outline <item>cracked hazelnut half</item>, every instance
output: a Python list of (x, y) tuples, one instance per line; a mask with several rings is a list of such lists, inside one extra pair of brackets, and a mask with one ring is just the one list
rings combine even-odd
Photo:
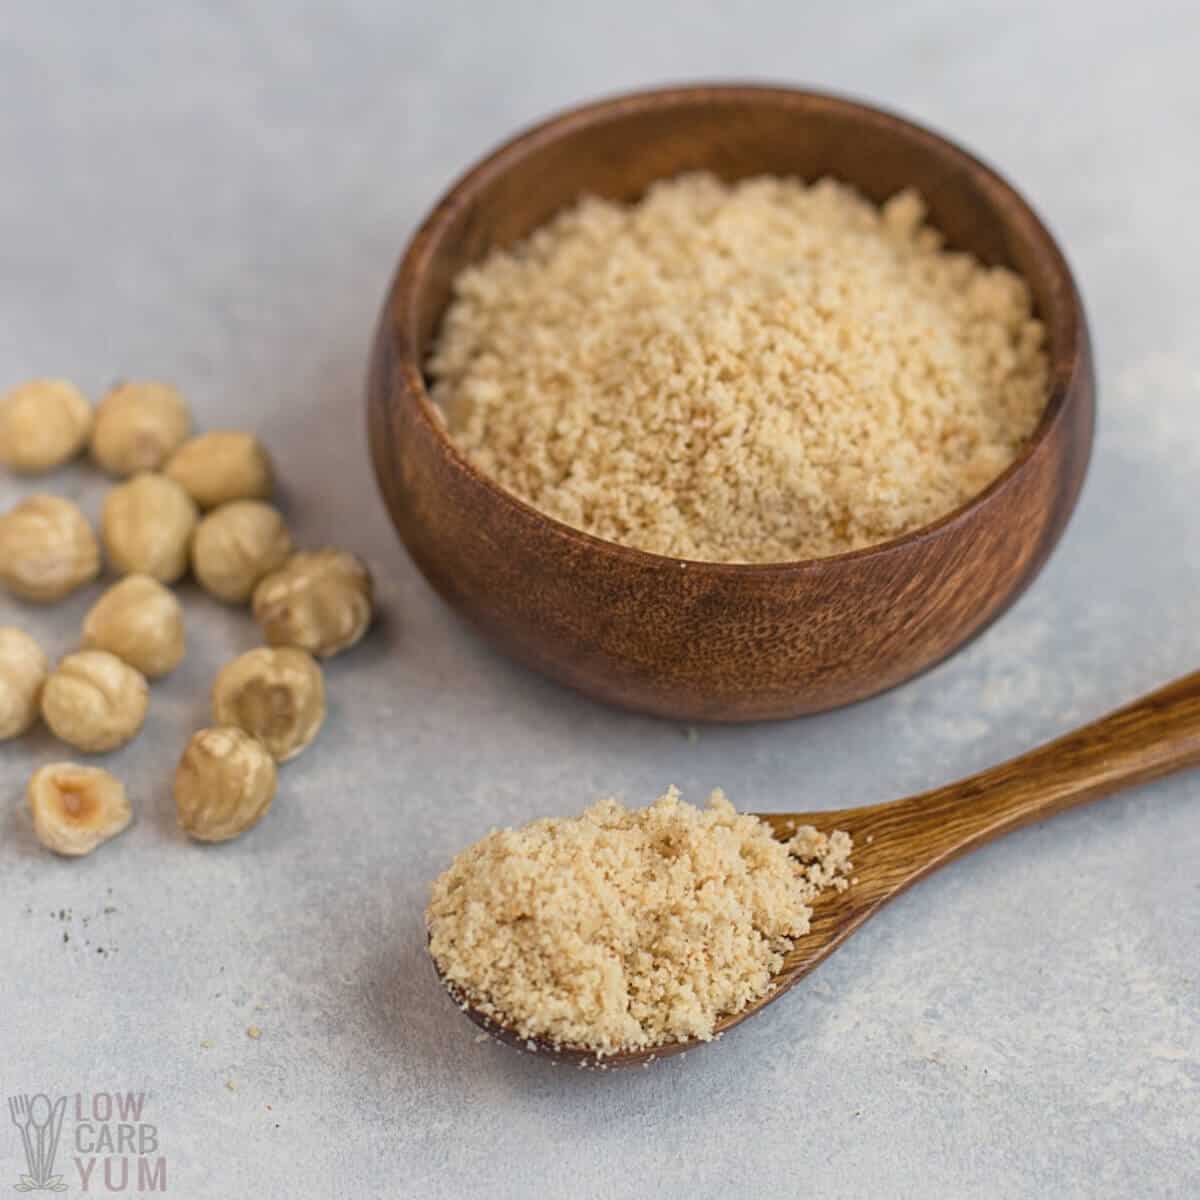
[(37, 838), (49, 849), (61, 855), (76, 857), (88, 854), (126, 829), (132, 820), (132, 812), (123, 784), (110, 773), (101, 769), (68, 763), (55, 763), (42, 768), (31, 778), (27, 795)]

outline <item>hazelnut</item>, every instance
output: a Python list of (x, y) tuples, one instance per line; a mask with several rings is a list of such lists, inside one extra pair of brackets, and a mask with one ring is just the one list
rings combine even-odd
[(267, 450), (254, 435), (243, 432), (221, 431), (204, 434), (187, 441), (169, 458), (164, 473), (180, 484), (201, 508), (207, 510), (235, 500), (269, 498), (273, 489), (273, 470)]
[(163, 475), (143, 474), (112, 489), (104, 504), (101, 527), (110, 564), (121, 574), (146, 574), (162, 583), (175, 583), (187, 572), (191, 542), (198, 516), (195, 506), (182, 487)]
[(268, 504), (254, 500), (232, 501), (221, 506), (203, 519), (197, 528), (192, 547), (192, 563), (194, 574), (204, 588), (219, 599), (235, 603), (247, 602), (262, 577), (281, 566), (292, 552), (292, 540), (280, 513)]
[(145, 471), (157, 471), (190, 434), (192, 421), (187, 402), (177, 390), (165, 384), (151, 381), (132, 381), (118, 384), (100, 401), (91, 438), (91, 454), (96, 463), (109, 474), (123, 478)]
[(276, 793), (277, 773), (275, 761), (264, 746), (239, 728), (220, 727), (200, 731), (192, 737), (183, 755), (175, 776), (175, 795), (179, 824), (190, 836), (200, 841), (215, 842), (231, 840), (256, 825), (268, 811)]
[(56, 763), (42, 768), (31, 778), (27, 795), (37, 838), (49, 849), (59, 854), (74, 857), (86, 855), (127, 828), (133, 817), (123, 784), (106, 770), (67, 763)]
[(83, 628), (83, 644), (86, 649), (96, 649), (110, 652), (149, 678), (158, 678), (173, 671), (184, 658), (186, 646), (182, 606), (175, 594), (147, 575), (131, 575), (106, 591), (87, 615)]
[(290, 648), (271, 649), (263, 647), (246, 653), (222, 669), (215, 682), (212, 698), (214, 720), (220, 725), (235, 726), (258, 739), (280, 764), (297, 756), (312, 743), (324, 722), (326, 711), (325, 688), (321, 669), (306, 651)]
[(295, 554), (281, 569), (265, 577), (254, 591), (253, 610), (269, 644), (300, 647), (321, 658), (331, 657), (353, 646), (362, 638), (372, 621), (373, 583), (367, 567), (355, 555), (333, 549)]
[(25, 733), (36, 721), (39, 713), (42, 689), (49, 671), (49, 663), (37, 643), (23, 631), (10, 627), (0, 627), (0, 741), (11, 739)]
[(101, 568), (99, 546), (91, 526), (78, 507), (66, 499), (47, 495), (34, 495), (21, 502), (0, 519), (0, 583), (17, 596), (33, 602), (51, 602), (59, 600), (95, 579)]
[(0, 463), (20, 473), (36, 474), (49, 471), (77, 457), (86, 443), (92, 426), (93, 412), (90, 403), (74, 385), (62, 379), (37, 379), (21, 385), (0, 398)]
[(82, 751), (95, 753), (111, 751), (131, 740), (142, 728), (148, 709), (148, 685), (141, 673), (111, 653), (99, 650), (85, 650), (66, 656), (46, 681), (42, 697), (42, 714), (51, 731), (61, 740)]

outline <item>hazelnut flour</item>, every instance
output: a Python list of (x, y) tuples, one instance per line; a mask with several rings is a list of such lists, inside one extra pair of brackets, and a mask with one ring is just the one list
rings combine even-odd
[(792, 940), (808, 932), (812, 902), (825, 888), (846, 889), (852, 840), (842, 831), (827, 836), (805, 826), (786, 844), (774, 839), (769, 826), (753, 815), (739, 815), (720, 791), (713, 792), (704, 811), (688, 804), (673, 787), (647, 808), (630, 810), (609, 798), (574, 819), (552, 818), (492, 833), (460, 854), (434, 885), (427, 917), (431, 952), (447, 984), (471, 1007), (515, 1029), (522, 1037), (587, 1048), (601, 1055), (691, 1038), (711, 1040), (718, 1016), (737, 1013), (768, 992)]
[(905, 190), (878, 209), (845, 184), (762, 177), (727, 186), (706, 173), (659, 182), (632, 207), (586, 198), (508, 252), (497, 251), (460, 275), (430, 366), (434, 394), (453, 437), (475, 466), (545, 513), (605, 539), (668, 555), (711, 561), (771, 562), (827, 555), (871, 545), (928, 524), (977, 494), (1010, 463), (1036, 426), (1048, 394), (1048, 364), (1027, 284), (1012, 272), (942, 248), (942, 236), (925, 224), (923, 199)]

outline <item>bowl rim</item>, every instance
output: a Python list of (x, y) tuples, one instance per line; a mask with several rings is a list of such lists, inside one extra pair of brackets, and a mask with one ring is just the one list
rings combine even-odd
[[(416, 411), (453, 466), (500, 503), (553, 536), (589, 553), (602, 552), (643, 568), (673, 567), (712, 575), (776, 580), (826, 570), (861, 559), (889, 557), (921, 546), (965, 524), (1015, 482), (1066, 415), (1086, 360), (1086, 322), (1079, 291), (1065, 254), (1037, 212), (1021, 193), (997, 170), (945, 135), (882, 107), (832, 91), (758, 82), (696, 82), (620, 92), (562, 109), (512, 135), (462, 172), (442, 194), (407, 242), (384, 306), (381, 335), (404, 329), (405, 337), (390, 338), (403, 384), (401, 402), (414, 402)], [(919, 142), (968, 169), (1027, 227), (1064, 287), (1055, 290), (1059, 305), (1054, 315), (1063, 337), (1052, 342), (1049, 396), (1037, 426), (1012, 462), (981, 491), (930, 523), (876, 544), (827, 556), (750, 563), (691, 559), (657, 553), (597, 536), (543, 512), (478, 469), (456, 445), (426, 382), (423, 362), (418, 361), (415, 300), (427, 282), (431, 262), (452, 220), (487, 184), (548, 144), (569, 138), (584, 128), (637, 112), (706, 103), (714, 99), (771, 104), (822, 106), (874, 122)], [(1038, 316), (1049, 327), (1049, 312)]]

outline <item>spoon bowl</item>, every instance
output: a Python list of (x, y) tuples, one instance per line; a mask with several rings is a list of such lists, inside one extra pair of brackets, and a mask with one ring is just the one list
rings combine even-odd
[[(1006, 763), (947, 786), (893, 802), (844, 810), (794, 814), (758, 814), (780, 841), (788, 841), (799, 826), (846, 830), (854, 841), (854, 875), (845, 892), (827, 894), (814, 902), (810, 932), (796, 939), (768, 993), (717, 1023), (714, 1036), (719, 1037), (777, 1000), (829, 956), (885, 904), (932, 871), (1006, 833), (1120, 790), (1200, 763), (1200, 671), (1179, 680), (1102, 719)], [(473, 1008), (469, 999), (446, 984), (453, 999), (474, 1022), (498, 1040), (557, 1061), (604, 1069), (643, 1065), (709, 1044), (696, 1039), (600, 1056), (587, 1046), (553, 1044), (529, 1037)]]

